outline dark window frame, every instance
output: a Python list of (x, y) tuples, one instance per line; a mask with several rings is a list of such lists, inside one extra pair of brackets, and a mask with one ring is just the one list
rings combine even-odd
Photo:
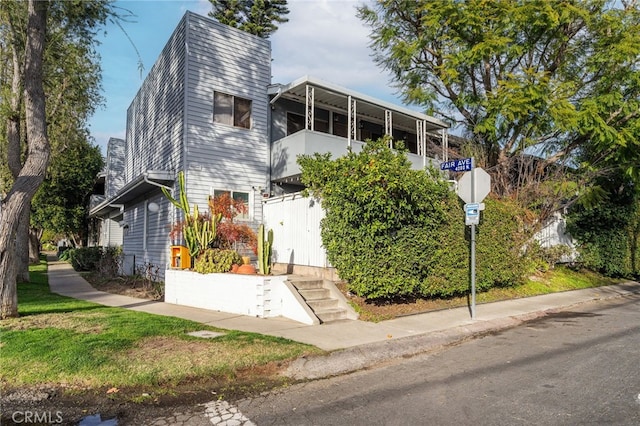
[(222, 124), (250, 130), (252, 125), (252, 100), (228, 94), (223, 92), (215, 91), (213, 95), (214, 99), (213, 106), (213, 122), (217, 124)]

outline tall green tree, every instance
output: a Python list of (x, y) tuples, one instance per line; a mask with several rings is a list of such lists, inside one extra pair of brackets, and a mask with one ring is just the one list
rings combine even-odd
[(65, 235), (71, 238), (76, 246), (86, 244), (88, 224), (88, 199), (94, 184), (97, 175), (101, 170), (104, 163), (100, 148), (87, 142), (87, 134), (81, 133), (74, 138), (69, 134), (65, 145), (57, 155), (52, 155), (51, 163), (43, 183), (34, 197), (32, 204), (31, 225), (33, 233), (40, 236), (45, 229), (57, 234)]
[(284, 17), (289, 13), (286, 0), (210, 0), (213, 7), (213, 11), (209, 12), (209, 16), (213, 17), (221, 23), (234, 27), (258, 36), (262, 38), (267, 38), (278, 29), (277, 24), (288, 22), (288, 18)]
[[(359, 16), (371, 29), (371, 43), (377, 63), (391, 72), (400, 92), (408, 102), (423, 106), (428, 112), (444, 119), (463, 130), (473, 142), (476, 157), (493, 175), (494, 191), (503, 195), (512, 195), (524, 190), (554, 170), (565, 172), (569, 169), (556, 165), (578, 167), (586, 180), (598, 175), (620, 171), (636, 179), (640, 178), (640, 9), (635, 0), (609, 1), (605, 0), (563, 1), (533, 0), (380, 0), (373, 6), (359, 7)], [(579, 155), (584, 149), (599, 153), (580, 163)]]
[(46, 132), (45, 99), (42, 81), (42, 68), (46, 31), (46, 21), (48, 2), (28, 1), (28, 16), (26, 28), (26, 41), (24, 69), (24, 81), (25, 117), (28, 146), (28, 155), (6, 197), (1, 200), (0, 210), (0, 319), (17, 316), (16, 269), (15, 265), (16, 253), (15, 241), (20, 219), (42, 181), (49, 161), (50, 147)]
[[(47, 18), (47, 42), (44, 48), (43, 79), (44, 89), (47, 96), (46, 112), (48, 127), (48, 137), (54, 158), (64, 147), (67, 133), (77, 133), (78, 129), (86, 128), (87, 119), (101, 101), (99, 59), (93, 48), (95, 44), (95, 29), (84, 25), (88, 16), (103, 21), (107, 15), (109, 2), (105, 0), (81, 2), (49, 2)], [(6, 1), (0, 5), (0, 31), (8, 42), (0, 46), (0, 57), (13, 59), (6, 64), (10, 66), (0, 68), (3, 95), (0, 110), (2, 134), (6, 139), (0, 139), (0, 154), (8, 160), (0, 167), (3, 191), (7, 191), (18, 175), (27, 155), (27, 144), (24, 134), (24, 106), (22, 94), (23, 78), (24, 38), (27, 13), (26, 2)], [(36, 230), (29, 228), (29, 208), (22, 213), (17, 233), (16, 244), (17, 275), (21, 281), (29, 281), (28, 264), (38, 260), (38, 243)]]
[(75, 56), (77, 65), (91, 63), (89, 56), (74, 53), (76, 47), (86, 53), (91, 52), (97, 29), (101, 27), (112, 14), (110, 0), (98, 0), (77, 2), (61, 1), (39, 1), (31, 0), (27, 3), (16, 1), (5, 1), (0, 4), (0, 32), (5, 43), (0, 44), (3, 66), (0, 70), (3, 97), (1, 109), (4, 131), (0, 140), (10, 173), (2, 172), (3, 196), (0, 208), (0, 319), (17, 315), (16, 280), (18, 270), (15, 263), (23, 254), (16, 245), (16, 241), (27, 241), (26, 228), (19, 226), (26, 216), (28, 222), (31, 201), (45, 177), (53, 146), (56, 152), (65, 143), (68, 133), (62, 129), (79, 129), (87, 122), (86, 110), (74, 108), (78, 101), (76, 89), (84, 77), (90, 81), (94, 76), (79, 72), (83, 67), (69, 68), (63, 62)]

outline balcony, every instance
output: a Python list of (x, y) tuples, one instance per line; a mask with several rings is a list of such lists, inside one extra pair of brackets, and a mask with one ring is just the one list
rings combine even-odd
[[(276, 141), (272, 144), (271, 159), (271, 181), (286, 181), (297, 176), (301, 173), (300, 168), (297, 162), (297, 157), (301, 155), (309, 155), (330, 153), (334, 159), (347, 154), (348, 150), (348, 139), (330, 134), (308, 130), (302, 130)], [(431, 164), (436, 167), (440, 166), (438, 160), (409, 153), (407, 156), (412, 165), (412, 169), (421, 170)], [(364, 142), (351, 140), (351, 147), (354, 152), (361, 152)]]

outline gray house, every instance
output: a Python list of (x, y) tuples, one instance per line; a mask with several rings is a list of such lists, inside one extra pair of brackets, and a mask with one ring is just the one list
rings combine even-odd
[[(262, 222), (263, 204), (268, 198), (301, 191), (300, 171), (296, 163), (297, 155), (330, 152), (335, 156), (346, 154), (348, 149), (359, 150), (368, 138), (375, 139), (386, 134), (405, 141), (410, 151), (409, 157), (415, 168), (422, 169), (436, 158), (447, 159), (447, 125), (437, 119), (307, 76), (287, 84), (271, 84), (271, 54), (269, 41), (219, 23), (209, 18), (186, 12), (127, 110), (126, 142), (109, 144), (104, 196), (92, 199), (90, 214), (101, 227), (96, 234), (103, 236), (96, 243), (103, 245), (122, 243), (127, 269), (157, 270), (161, 277), (170, 257), (169, 231), (172, 223), (181, 219), (180, 212), (162, 195), (161, 188), (175, 190), (177, 172), (184, 170), (188, 200), (206, 211), (208, 198), (225, 191), (249, 205), (249, 213), (240, 219), (254, 225)], [(113, 230), (116, 225), (121, 232), (121, 243)]]

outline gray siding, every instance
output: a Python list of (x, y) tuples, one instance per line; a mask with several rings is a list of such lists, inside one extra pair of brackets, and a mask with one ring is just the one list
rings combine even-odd
[[(125, 256), (130, 259), (135, 258), (136, 273), (144, 273), (149, 270), (160, 275), (156, 277), (162, 280), (164, 276), (164, 270), (169, 263), (170, 249), (169, 228), (172, 221), (173, 210), (167, 199), (160, 192), (156, 194), (131, 206), (124, 212), (124, 222), (128, 224), (128, 231), (124, 237), (123, 251)], [(158, 203), (160, 209), (156, 212), (150, 212), (147, 206), (152, 202)]]
[(106, 198), (110, 199), (124, 186), (125, 182), (124, 169), (125, 171), (125, 151), (126, 147), (125, 140), (116, 138), (110, 138), (108, 142), (107, 151), (106, 167), (105, 186), (105, 194)]
[[(189, 199), (205, 208), (207, 199), (213, 188), (249, 192), (251, 198), (261, 195), (252, 188), (267, 187), (269, 156), (268, 136), (269, 102), (266, 89), (270, 82), (270, 42), (195, 14), (188, 14), (188, 47), (186, 121), (187, 147), (186, 176)], [(228, 125), (213, 124), (213, 98), (216, 91), (252, 100), (252, 116), (251, 129), (236, 128)], [(257, 202), (251, 201), (254, 219), (261, 217), (261, 204), (258, 198)]]
[(185, 46), (185, 18), (183, 18), (170, 38), (127, 111), (127, 127), (126, 180), (130, 181), (148, 170), (181, 170), (183, 126)]
[(98, 245), (105, 247), (113, 247), (122, 246), (123, 240), (123, 232), (122, 228), (119, 223), (119, 221), (108, 218), (104, 218), (100, 223), (100, 231)]
[[(250, 197), (251, 218), (261, 221), (262, 209), (260, 188), (267, 188), (269, 160), (269, 101), (267, 93), (271, 72), (270, 42), (219, 23), (211, 19), (187, 12), (177, 27), (137, 94), (127, 112), (127, 134), (125, 180), (129, 182), (148, 170), (185, 171), (188, 197), (191, 204), (197, 203), (203, 212), (208, 210), (207, 199), (214, 189), (248, 192)], [(158, 190), (146, 195), (146, 199), (138, 199), (126, 206), (124, 221), (130, 226), (122, 244), (125, 255), (132, 263), (134, 256), (137, 272), (144, 270), (147, 266), (160, 267), (162, 277), (170, 259), (169, 226), (181, 215)], [(250, 130), (213, 123), (213, 98), (216, 91), (252, 100), (252, 120)], [(160, 204), (160, 210), (154, 213), (145, 208), (150, 201)]]

